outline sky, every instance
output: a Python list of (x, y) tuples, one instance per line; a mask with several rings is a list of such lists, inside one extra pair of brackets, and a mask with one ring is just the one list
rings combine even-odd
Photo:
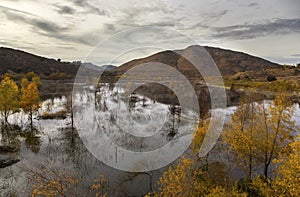
[[(293, 64), (300, 63), (300, 0), (266, 0), (262, 1), (256, 0), (245, 1), (229, 0), (184, 0), (153, 0), (149, 1), (139, 0), (56, 0), (0, 0), (0, 46), (14, 48), (50, 58), (60, 58), (64, 61), (85, 60), (92, 50), (104, 41), (109, 40), (116, 43), (106, 48), (101, 55), (101, 59), (88, 59), (97, 64), (104, 64), (108, 62), (119, 64), (131, 59), (149, 55), (162, 49), (150, 47), (154, 41), (163, 42), (159, 39), (167, 40), (168, 44), (163, 46), (169, 49), (179, 49), (179, 47), (187, 47), (188, 43), (177, 44), (180, 40), (177, 33), (191, 38), (200, 45), (211, 46), (240, 51), (279, 63), (286, 64)], [(132, 43), (140, 39), (144, 40), (142, 49), (137, 50), (129, 49), (130, 53), (126, 54), (118, 54), (121, 49), (117, 46), (121, 42), (125, 47), (133, 46)], [(143, 27), (158, 27), (157, 31), (151, 31), (150, 36), (143, 31)], [(137, 27), (140, 31), (129, 35), (123, 32)], [(116, 35), (118, 35), (118, 39), (110, 39)], [(166, 32), (178, 32), (173, 34), (166, 34)]]

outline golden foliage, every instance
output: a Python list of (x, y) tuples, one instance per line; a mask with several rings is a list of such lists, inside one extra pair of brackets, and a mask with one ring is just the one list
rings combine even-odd
[[(180, 196), (184, 197), (188, 196), (245, 196), (245, 194), (239, 192), (234, 189), (229, 189), (223, 186), (211, 176), (221, 177), (225, 178), (219, 174), (220, 170), (220, 165), (211, 165), (212, 172), (207, 171), (203, 170), (203, 166), (199, 165), (199, 158), (196, 156), (202, 143), (206, 133), (209, 126), (210, 120), (205, 120), (200, 123), (194, 135), (191, 147), (194, 153), (191, 158), (182, 157), (175, 166), (170, 166), (160, 179), (158, 183), (160, 187), (158, 193), (149, 193), (148, 196), (175, 196), (173, 197)], [(219, 172), (217, 176), (215, 172)]]
[(24, 110), (27, 111), (35, 110), (38, 106), (40, 99), (39, 91), (38, 89), (38, 85), (34, 82), (30, 82), (29, 84), (28, 80), (24, 79), (22, 79), (22, 86), (21, 91), (22, 95), (21, 96), (21, 105)]
[(2, 114), (5, 119), (5, 122), (7, 122), (7, 118), (12, 111), (17, 109), (18, 107), (18, 98), (19, 90), (17, 85), (7, 74), (1, 82), (0, 89), (0, 109)]
[(261, 104), (250, 102), (240, 105), (237, 110), (232, 116), (232, 120), (229, 124), (223, 136), (223, 140), (235, 154), (238, 158), (243, 160), (247, 167), (248, 178), (251, 178), (252, 174), (252, 169), (254, 165), (263, 165), (265, 179), (268, 175), (268, 169), (272, 161), (279, 153), (285, 149), (288, 143), (292, 140), (292, 137), (294, 122), (290, 120), (293, 114), (293, 110), (285, 96), (286, 95), (280, 95), (268, 106), (263, 103)]
[(93, 194), (97, 197), (106, 197), (107, 195), (107, 191), (108, 189), (104, 175), (100, 174), (99, 173), (99, 178), (94, 180), (94, 182), (92, 186), (91, 185), (90, 193), (95, 193)]
[(230, 117), (233, 119), (229, 123), (223, 136), (223, 142), (229, 146), (229, 147), (240, 160), (241, 158), (244, 162), (239, 164), (242, 166), (246, 166), (248, 174), (248, 178), (251, 178), (253, 166), (256, 164), (256, 159), (255, 154), (257, 150), (257, 144), (260, 143), (257, 138), (260, 132), (257, 128), (257, 122), (260, 118), (259, 115), (258, 106), (254, 103), (242, 103), (237, 109), (235, 113)]
[(289, 144), (291, 152), (287, 154), (282, 154), (279, 159), (274, 162), (278, 164), (278, 167), (276, 171), (277, 175), (276, 179), (274, 181), (274, 188), (277, 194), (279, 194), (285, 196), (300, 196), (300, 136), (299, 134), (297, 140)]
[(108, 189), (106, 181), (104, 175), (100, 174), (98, 178), (94, 180), (93, 184), (90, 186), (90, 190), (84, 194), (78, 189), (78, 185), (82, 182), (77, 177), (75, 173), (74, 173), (69, 170), (63, 169), (56, 167), (52, 167), (45, 165), (41, 164), (34, 169), (28, 169), (27, 175), (28, 181), (32, 184), (31, 195), (32, 197), (41, 196), (55, 197), (58, 196), (87, 196), (106, 197), (107, 195)]
[(37, 168), (37, 169), (28, 171), (28, 176), (30, 182), (31, 182), (33, 186), (31, 194), (32, 197), (39, 196), (47, 196), (51, 197), (60, 196), (66, 196), (66, 194), (70, 194), (74, 190), (73, 188), (77, 185), (78, 181), (75, 177), (74, 173), (64, 170), (60, 170), (56, 168), (51, 168), (47, 166), (43, 165), (42, 165)]
[(275, 162), (278, 166), (275, 172), (276, 176), (273, 180), (269, 179), (265, 181), (258, 177), (254, 179), (252, 183), (252, 187), (257, 191), (258, 191), (261, 196), (270, 197), (276, 196), (281, 197), (287, 196), (288, 197), (296, 197), (300, 196), (300, 138), (300, 134), (296, 141), (290, 143), (289, 148), (290, 146), (290, 151), (281, 154), (279, 159), (274, 159), (274, 164)]
[(191, 146), (191, 150), (192, 148), (193, 153), (198, 154), (200, 148), (206, 134), (209, 126), (210, 121), (208, 120), (201, 120), (201, 121), (198, 127), (197, 128), (196, 132), (194, 134)]
[(160, 188), (158, 193), (150, 193), (146, 196), (164, 197), (165, 196), (175, 197), (180, 196), (185, 197), (208, 196), (212, 197), (217, 196), (231, 197), (232, 196), (246, 196), (246, 193), (241, 193), (234, 188), (230, 189), (224, 187), (217, 184), (208, 176), (208, 172), (204, 171), (200, 168), (196, 166), (194, 160), (182, 157), (177, 165), (168, 168), (168, 169), (159, 180), (159, 184)]
[(177, 165), (173, 167), (171, 166), (163, 175), (159, 180), (160, 190), (155, 196), (192, 196), (195, 192), (195, 184), (194, 186), (195, 181), (193, 176), (193, 172), (191, 170), (194, 163), (191, 159), (189, 159), (182, 157), (178, 164)]

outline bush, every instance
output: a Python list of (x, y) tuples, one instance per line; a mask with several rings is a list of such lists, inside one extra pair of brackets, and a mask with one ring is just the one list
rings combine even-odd
[(276, 81), (277, 79), (274, 75), (270, 75), (267, 77), (267, 81)]
[(43, 119), (65, 119), (67, 116), (67, 111), (63, 110), (59, 111), (55, 113), (50, 113), (46, 112), (41, 115), (40, 118)]
[(53, 73), (49, 76), (47, 77), (52, 80), (65, 79), (67, 76), (68, 75), (64, 72), (60, 72), (56, 71), (58, 72)]

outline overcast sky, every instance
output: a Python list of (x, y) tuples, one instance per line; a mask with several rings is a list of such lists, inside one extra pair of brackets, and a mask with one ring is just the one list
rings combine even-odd
[[(300, 0), (266, 0), (262, 1), (254, 0), (247, 1), (227, 0), (214, 1), (210, 0), (199, 1), (193, 0), (156, 0), (148, 1), (136, 0), (130, 1), (112, 0), (17, 0), (0, 0), (0, 46), (15, 48), (39, 55), (54, 58), (60, 58), (66, 61), (83, 60), (96, 45), (105, 39), (109, 38), (116, 33), (133, 27), (154, 26), (176, 31), (195, 39), (200, 44), (240, 51), (262, 57), (275, 62), (295, 64), (300, 62)], [(180, 45), (172, 44), (177, 42), (176, 38), (169, 36), (169, 48), (174, 49)], [(144, 56), (159, 50), (159, 49), (143, 50)], [(135, 58), (142, 56), (141, 53), (133, 53), (126, 58)], [(133, 42), (135, 38), (128, 39), (124, 35), (122, 42)], [(118, 47), (111, 47), (111, 53), (116, 53)], [(139, 33), (140, 38), (143, 32)], [(151, 44), (151, 39), (147, 41)], [(100, 63), (99, 59), (96, 63)]]

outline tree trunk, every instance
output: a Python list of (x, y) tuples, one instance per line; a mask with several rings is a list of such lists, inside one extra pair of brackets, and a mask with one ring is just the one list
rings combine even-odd
[(70, 101), (70, 106), (71, 118), (71, 122), (72, 136), (74, 133), (74, 122), (73, 107), (73, 99), (71, 94)]
[(248, 175), (248, 179), (251, 180), (252, 176), (252, 154), (250, 154), (249, 159), (249, 168)]
[(269, 165), (267, 164), (265, 164), (264, 169), (264, 180), (266, 181), (268, 177), (268, 169)]
[(33, 131), (33, 114), (31, 109), (30, 112), (30, 121), (31, 133), (34, 134)]
[(5, 113), (5, 128), (7, 128), (8, 124), (8, 117)]
[(4, 112), (4, 124), (6, 129), (9, 124), (8, 123), (8, 113), (6, 109)]

